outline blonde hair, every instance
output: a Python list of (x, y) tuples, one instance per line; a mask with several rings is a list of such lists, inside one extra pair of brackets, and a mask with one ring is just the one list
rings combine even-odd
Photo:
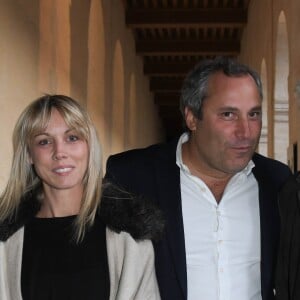
[[(41, 185), (41, 180), (36, 174), (30, 162), (29, 153), (29, 146), (35, 134), (36, 134), (46, 127), (51, 115), (52, 108), (57, 109), (64, 119), (66, 123), (70, 128), (74, 128), (87, 142), (89, 150), (89, 160), (87, 170), (83, 180), (84, 188), (80, 211), (75, 221), (75, 237), (78, 243), (84, 236), (86, 229), (94, 223), (95, 217), (100, 203), (101, 187), (102, 182), (101, 153), (100, 145), (95, 128), (87, 112), (80, 106), (78, 102), (67, 96), (61, 95), (46, 95), (36, 100), (26, 107), (18, 119), (13, 132), (13, 157), (11, 170), (7, 185), (0, 199), (0, 221), (15, 216), (25, 194), (31, 191), (37, 191)], [(41, 197), (43, 192), (36, 196)]]

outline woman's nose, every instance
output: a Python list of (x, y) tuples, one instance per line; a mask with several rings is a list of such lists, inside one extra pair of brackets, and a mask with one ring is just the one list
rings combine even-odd
[(65, 147), (64, 142), (59, 142), (59, 141), (54, 143), (53, 156), (53, 160), (59, 160), (63, 159), (67, 157), (67, 155)]

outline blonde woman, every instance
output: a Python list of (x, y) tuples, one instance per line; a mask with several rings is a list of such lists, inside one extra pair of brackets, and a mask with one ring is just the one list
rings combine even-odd
[(103, 185), (101, 181), (101, 152), (95, 129), (86, 111), (72, 98), (62, 95), (47, 95), (34, 101), (23, 111), (16, 124), (13, 135), (13, 158), (10, 176), (0, 200), (0, 300), (51, 300), (142, 299), (160, 299), (154, 268), (154, 257), (151, 239), (157, 239), (163, 228), (160, 212), (143, 199), (138, 199), (108, 183)]

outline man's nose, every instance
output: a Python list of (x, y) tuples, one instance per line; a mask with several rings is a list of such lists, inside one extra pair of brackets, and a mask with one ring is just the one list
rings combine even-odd
[(241, 138), (244, 138), (249, 137), (251, 132), (250, 127), (249, 120), (246, 118), (242, 118), (237, 120), (236, 135)]

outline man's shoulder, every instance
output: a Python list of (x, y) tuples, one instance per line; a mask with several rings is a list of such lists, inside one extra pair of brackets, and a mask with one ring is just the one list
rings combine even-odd
[(284, 163), (275, 159), (270, 158), (257, 153), (255, 153), (253, 157), (253, 160), (255, 164), (255, 166), (261, 167), (278, 168), (282, 169), (289, 170), (289, 167)]
[(155, 177), (155, 174), (159, 173), (162, 168), (168, 168), (172, 165), (176, 165), (176, 144), (162, 143), (149, 146), (149, 147), (141, 149), (135, 149), (113, 155), (109, 157), (107, 161), (105, 178), (112, 182), (138, 194), (143, 193), (147, 189), (147, 194), (152, 195)]
[(159, 143), (148, 146), (144, 148), (140, 148), (134, 149), (129, 150), (112, 155), (108, 159), (108, 165), (111, 163), (123, 164), (143, 162), (143, 163), (147, 162), (149, 163), (153, 160), (166, 156), (168, 157), (173, 154), (175, 155), (176, 148), (177, 142), (175, 139), (170, 142), (166, 143)]
[(164, 144), (160, 143), (156, 144), (155, 144), (142, 148), (137, 148), (129, 150), (115, 154), (112, 155), (108, 158), (111, 159), (116, 160), (133, 158), (144, 157), (145, 155), (150, 156), (148, 155), (152, 155), (160, 151), (160, 149), (162, 149)]
[(253, 161), (255, 165), (255, 167), (253, 171), (257, 178), (262, 178), (266, 179), (267, 178), (272, 181), (279, 182), (277, 181), (282, 182), (286, 180), (292, 173), (289, 167), (285, 164), (284, 163), (274, 159), (266, 157), (257, 153), (253, 156)]

